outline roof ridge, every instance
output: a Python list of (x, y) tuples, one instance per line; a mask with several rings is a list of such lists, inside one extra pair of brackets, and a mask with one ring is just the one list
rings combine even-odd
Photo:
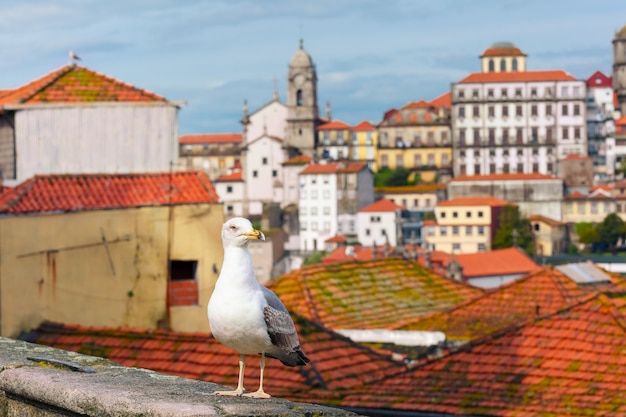
[(58, 80), (64, 75), (71, 71), (77, 65), (74, 63), (68, 64), (43, 76), (20, 87), (13, 91), (16, 91), (22, 88), (25, 88), (40, 80), (49, 76), (53, 75), (50, 80), (46, 83), (30, 91), (30, 94), (23, 96), (18, 97), (17, 99), (19, 103), (23, 103)]

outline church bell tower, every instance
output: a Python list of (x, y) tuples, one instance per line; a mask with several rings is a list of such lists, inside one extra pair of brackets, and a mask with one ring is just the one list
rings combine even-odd
[(626, 115), (626, 25), (624, 25), (620, 31), (616, 32), (613, 42), (613, 72), (612, 76), (613, 82), (613, 88), (617, 94), (618, 104), (622, 116)]

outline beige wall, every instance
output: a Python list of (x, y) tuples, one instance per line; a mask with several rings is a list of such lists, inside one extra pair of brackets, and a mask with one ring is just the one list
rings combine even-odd
[[(479, 245), (484, 245), (484, 250), (491, 250), (491, 237), (492, 211), (491, 206), (437, 206), (435, 209), (435, 214), (437, 221), (437, 226), (426, 226), (425, 235), (426, 242), (436, 250), (457, 254), (464, 253), (474, 253), (479, 252)], [(445, 234), (441, 232), (445, 229)], [(482, 217), (478, 215), (482, 213)]]
[(586, 222), (601, 223), (608, 214), (616, 212), (616, 207), (615, 200), (609, 199), (568, 199), (563, 202), (563, 221), (566, 223), (573, 223)]
[[(71, 324), (103, 326), (124, 326), (156, 328), (158, 321), (167, 317), (166, 298), (168, 266), (168, 237), (171, 232), (171, 259), (186, 260), (198, 259), (199, 306), (172, 307), (170, 323), (175, 331), (208, 331), (206, 307), (217, 276), (211, 268), (214, 263), (220, 268), (223, 256), (220, 233), (224, 217), (222, 205), (174, 206), (171, 227), (168, 221), (168, 208), (163, 206), (118, 210), (109, 210), (59, 214), (6, 217), (0, 219), (0, 334), (14, 338), (18, 333), (36, 327), (43, 319)], [(102, 231), (106, 237), (107, 245), (103, 244)]]

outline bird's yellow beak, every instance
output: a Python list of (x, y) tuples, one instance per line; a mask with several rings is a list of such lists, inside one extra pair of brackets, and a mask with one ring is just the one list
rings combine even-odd
[(250, 239), (261, 240), (265, 241), (265, 237), (263, 233), (261, 231), (257, 230), (254, 230), (252, 231), (243, 235)]

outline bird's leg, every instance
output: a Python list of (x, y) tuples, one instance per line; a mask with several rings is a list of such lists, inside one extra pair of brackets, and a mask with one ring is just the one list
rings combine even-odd
[(265, 356), (264, 352), (261, 353), (260, 370), (260, 382), (259, 387), (257, 391), (252, 393), (245, 394), (243, 395), (247, 397), (258, 398), (270, 398), (271, 396), (263, 391), (263, 380), (265, 364)]
[(215, 393), (218, 395), (237, 396), (241, 396), (245, 390), (243, 386), (244, 374), (246, 359), (244, 354), (240, 354), (239, 366), (239, 370), (238, 385), (236, 389), (232, 391), (216, 391)]

